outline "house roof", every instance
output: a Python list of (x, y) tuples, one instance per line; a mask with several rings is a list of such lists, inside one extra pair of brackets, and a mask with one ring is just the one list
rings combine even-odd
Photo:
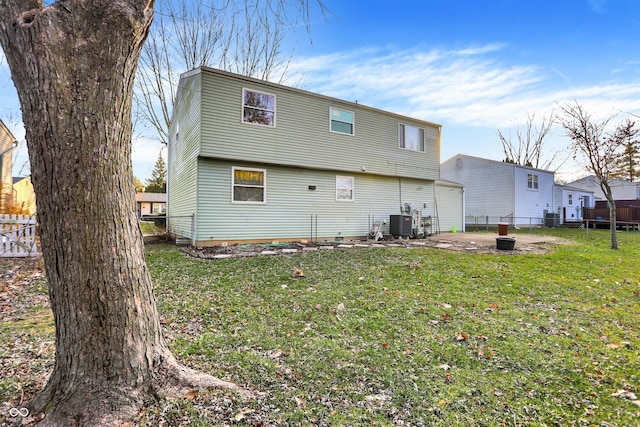
[(518, 168), (526, 169), (543, 173), (554, 174), (556, 173), (550, 170), (540, 169), (530, 166), (520, 165), (515, 163), (511, 163), (503, 161), (488, 159), (469, 155), (463, 154), (457, 154), (441, 163), (446, 163), (454, 160), (460, 157), (472, 159), (498, 165), (509, 165)]
[(136, 193), (136, 202), (155, 203), (167, 203), (167, 193)]
[(594, 191), (569, 185), (563, 184), (556, 184), (557, 187), (567, 190), (572, 191), (576, 191), (585, 193), (589, 193), (594, 194)]
[(25, 179), (28, 179), (28, 177), (13, 177), (13, 184), (15, 184)]
[(444, 179), (439, 179), (435, 181), (436, 186), (437, 185), (444, 186), (455, 187), (464, 188), (464, 184), (459, 183), (452, 181), (451, 181)]
[[(578, 179), (567, 184), (572, 185), (586, 183), (590, 183), (594, 185), (599, 185), (597, 178), (593, 175), (588, 175), (588, 176)], [(609, 180), (609, 182), (619, 186), (621, 185), (640, 186), (640, 183), (617, 178)]]

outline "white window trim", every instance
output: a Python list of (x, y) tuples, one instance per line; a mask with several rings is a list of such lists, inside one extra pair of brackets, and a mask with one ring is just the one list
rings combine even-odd
[[(539, 175), (531, 173), (527, 173), (527, 190), (530, 191), (539, 191)], [(530, 182), (529, 177), (531, 177), (531, 181)], [(531, 184), (531, 186), (528, 185)]]
[[(249, 125), (259, 126), (269, 128), (276, 128), (277, 122), (277, 97), (275, 94), (251, 88), (243, 87), (242, 89), (241, 108), (240, 115), (241, 123)], [(266, 95), (273, 96), (274, 101), (273, 112), (273, 126), (259, 123), (244, 121), (244, 113), (245, 103), (244, 105), (245, 93), (246, 91), (257, 92)], [(264, 111), (270, 111), (269, 109)]]
[[(231, 203), (234, 204), (259, 205), (265, 205), (267, 202), (267, 170), (263, 169), (244, 167), (237, 167), (233, 166), (231, 173)], [(243, 201), (234, 199), (235, 179), (235, 170), (242, 170), (259, 172), (263, 172), (263, 177), (264, 183), (262, 187), (263, 189), (263, 201)]]
[[(330, 107), (329, 112), (329, 132), (332, 133), (349, 136), (355, 136), (355, 113), (352, 111), (340, 108), (334, 107)], [(331, 124), (334, 120), (333, 121), (333, 111), (335, 110), (346, 112), (352, 114), (352, 122), (350, 123), (352, 127), (352, 133), (346, 133), (332, 130)], [(346, 123), (348, 122), (343, 122), (339, 120), (335, 120), (336, 121), (342, 123)]]
[[(353, 202), (355, 199), (355, 181), (354, 177), (350, 176), (348, 176), (336, 175), (336, 191), (335, 195), (337, 203), (338, 202)], [(338, 191), (339, 189), (338, 184), (338, 180), (341, 179), (347, 179), (351, 181), (351, 198), (349, 199), (339, 198), (338, 195)]]
[[(409, 124), (398, 122), (398, 145), (399, 149), (419, 153), (425, 153), (427, 149), (426, 144), (426, 133), (425, 128)], [(404, 127), (403, 133), (407, 126), (421, 130), (422, 130), (422, 138), (423, 138), (422, 142), (423, 150), (415, 150), (408, 148), (404, 147), (401, 146), (401, 141), (400, 137), (401, 133), (401, 127)], [(404, 139), (404, 133), (403, 136)]]

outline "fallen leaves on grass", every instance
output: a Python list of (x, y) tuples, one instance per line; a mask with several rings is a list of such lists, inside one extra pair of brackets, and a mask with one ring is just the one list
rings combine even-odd
[(461, 332), (455, 337), (456, 341), (464, 341), (468, 340), (469, 336), (465, 332)]

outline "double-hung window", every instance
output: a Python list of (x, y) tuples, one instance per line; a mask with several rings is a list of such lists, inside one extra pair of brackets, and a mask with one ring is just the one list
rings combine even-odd
[(336, 176), (336, 201), (354, 201), (354, 178), (347, 176)]
[(538, 175), (534, 174), (527, 174), (527, 188), (531, 190), (538, 190), (539, 186), (538, 185)]
[(275, 113), (276, 109), (276, 99), (275, 95), (248, 89), (243, 89), (243, 122), (267, 126), (271, 127), (275, 127), (276, 117)]
[(354, 135), (354, 113), (349, 111), (339, 109), (331, 107), (330, 110), (330, 131), (349, 135)]
[(424, 135), (425, 133), (423, 128), (413, 126), (404, 124), (399, 124), (398, 132), (399, 144), (399, 148), (413, 151), (424, 152), (425, 150), (425, 146)]
[(232, 203), (255, 203), (262, 204), (266, 203), (266, 170), (259, 169), (232, 167)]

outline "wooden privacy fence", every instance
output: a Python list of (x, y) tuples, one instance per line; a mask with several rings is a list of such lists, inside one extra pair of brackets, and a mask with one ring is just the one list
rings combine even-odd
[[(624, 207), (616, 207), (616, 218), (617, 222), (622, 223), (628, 222), (629, 223), (640, 223), (640, 207), (636, 206), (628, 206)], [(594, 208), (583, 208), (583, 217), (585, 220), (610, 221), (610, 209), (607, 207), (598, 207)]]
[(5, 214), (0, 214), (0, 257), (31, 257), (39, 255), (37, 244), (36, 228), (37, 224), (35, 217), (25, 215)]

